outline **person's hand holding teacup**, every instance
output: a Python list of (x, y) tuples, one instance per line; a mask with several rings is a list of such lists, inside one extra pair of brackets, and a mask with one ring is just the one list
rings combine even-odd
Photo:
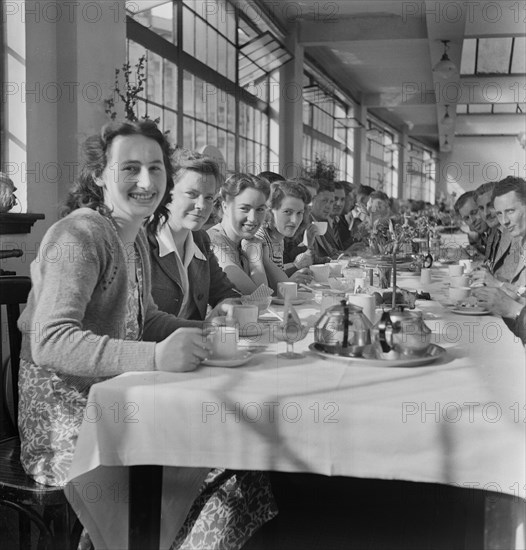
[(314, 278), (313, 272), (308, 268), (300, 269), (290, 276), (290, 280), (298, 284), (303, 284), (307, 285), (311, 283)]

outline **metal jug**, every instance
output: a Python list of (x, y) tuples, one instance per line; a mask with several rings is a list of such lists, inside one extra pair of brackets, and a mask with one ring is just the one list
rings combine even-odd
[(328, 353), (354, 357), (360, 357), (365, 347), (371, 345), (371, 323), (363, 312), (361, 307), (350, 304), (344, 299), (338, 304), (333, 306), (325, 310), (315, 325), (314, 336), (315, 343), (317, 347)]
[(421, 311), (411, 311), (405, 310), (405, 306), (401, 305), (390, 311), (384, 311), (381, 318), (373, 330), (373, 340), (378, 353), (386, 358), (390, 357), (395, 358), (401, 355), (406, 356), (422, 356), (426, 354), (429, 348), (431, 341), (431, 331), (424, 322)]

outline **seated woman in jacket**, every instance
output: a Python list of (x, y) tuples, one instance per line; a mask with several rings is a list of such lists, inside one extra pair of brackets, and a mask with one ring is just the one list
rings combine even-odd
[[(168, 206), (169, 214), (165, 223), (158, 226), (156, 231), (148, 231), (152, 269), (152, 297), (160, 309), (187, 319), (205, 320), (208, 304), (216, 309), (214, 313), (225, 313), (227, 308), (225, 300), (239, 297), (211, 250), (210, 239), (202, 228), (212, 211), (217, 189), (221, 180), (219, 165), (212, 159), (187, 150), (177, 150), (174, 159), (175, 171), (171, 202)], [(183, 528), (179, 533), (174, 547), (183, 549), (197, 547), (197, 541), (205, 539), (210, 550), (222, 547), (229, 540), (229, 548), (238, 549), (264, 523), (273, 517), (277, 512), (267, 476), (261, 472), (226, 471), (221, 469), (213, 469), (206, 478), (202, 492), (191, 510)], [(221, 518), (214, 517), (214, 512), (219, 510)], [(156, 229), (155, 224), (151, 224), (151, 229)]]
[(226, 299), (240, 296), (232, 289), (233, 285), (220, 267), (215, 256), (212, 252), (208, 235), (202, 228), (212, 212), (214, 200), (221, 178), (218, 164), (212, 159), (187, 150), (176, 151), (174, 162), (176, 169), (171, 203), (168, 205), (169, 215), (166, 223), (160, 225), (155, 233), (148, 231), (152, 268), (152, 297), (161, 310), (188, 319), (204, 320), (207, 312), (207, 306), (215, 307)]
[(299, 283), (309, 284), (313, 277), (312, 272), (307, 267), (296, 270), (288, 277), (286, 271), (295, 265), (284, 265), (283, 257), (284, 253), (284, 237), (294, 237), (303, 220), (306, 206), (311, 202), (310, 194), (304, 185), (296, 181), (288, 180), (275, 182), (271, 186), (271, 193), (267, 204), (269, 208), (267, 221), (259, 228), (256, 234), (267, 246), (263, 249), (269, 253), (264, 256), (264, 263), (268, 281), (270, 286), (276, 290), (277, 283), (288, 280)]
[(263, 242), (254, 236), (264, 220), (267, 211), (266, 202), (270, 193), (270, 185), (267, 180), (250, 174), (234, 174), (225, 181), (220, 189), (221, 203), (223, 214), (221, 222), (207, 230), (217, 261), (235, 287), (244, 294), (250, 294), (262, 284), (269, 285), (263, 262)]

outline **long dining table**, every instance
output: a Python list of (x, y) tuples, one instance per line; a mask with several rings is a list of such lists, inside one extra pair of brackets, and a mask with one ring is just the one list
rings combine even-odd
[[(429, 365), (399, 367), (315, 354), (311, 349), (313, 330), (294, 346), (305, 358), (290, 361), (277, 356), (286, 346), (275, 338), (269, 324), (254, 336), (242, 339), (239, 345), (254, 352), (247, 364), (235, 368), (203, 366), (189, 373), (144, 372), (125, 374), (92, 386), (65, 492), (97, 548), (169, 548), (196, 494), (201, 474), (214, 466), (235, 470), (258, 470), (436, 483), (474, 490), (510, 499), (523, 511), (526, 486), (526, 371), (524, 347), (499, 318), (491, 315), (470, 316), (453, 313), (448, 305), (446, 266), (434, 266), (431, 283), (422, 288), (418, 274), (399, 274), (398, 283), (402, 288), (427, 290), (433, 299), (415, 302), (432, 332), (432, 343), (445, 348), (445, 354)], [(320, 314), (320, 305), (313, 299), (295, 307), (305, 323), (312, 327)], [(516, 520), (513, 547), (524, 545), (524, 521)], [(499, 548), (491, 531), (486, 536), (486, 548)], [(282, 306), (272, 305), (279, 314)]]

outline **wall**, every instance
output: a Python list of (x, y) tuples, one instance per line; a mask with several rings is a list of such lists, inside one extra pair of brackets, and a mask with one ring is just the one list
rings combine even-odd
[(110, 96), (114, 80), (114, 71), (126, 61), (126, 21), (124, 0), (103, 0), (80, 3), (75, 0), (65, 0), (61, 2), (28, 0), (25, 5), (21, 2), (10, 2), (6, 17), (8, 65), (9, 101), (7, 161), (25, 211), (43, 213), (47, 219), (36, 222), (30, 235), (8, 235), (0, 237), (1, 249), (20, 248), (25, 252), (24, 258), (2, 261), (1, 268), (28, 275), (30, 262), (36, 258), (39, 244), (45, 231), (58, 219), (60, 206), (77, 172), (80, 145), (86, 136), (97, 132), (107, 120), (104, 110), (104, 99)]
[(509, 175), (513, 175), (526, 178), (526, 152), (513, 135), (504, 137), (455, 137), (453, 151), (446, 155), (442, 155), (438, 168), (440, 190), (454, 191), (457, 195), (476, 188), (483, 183), (490, 181), (497, 181)]

